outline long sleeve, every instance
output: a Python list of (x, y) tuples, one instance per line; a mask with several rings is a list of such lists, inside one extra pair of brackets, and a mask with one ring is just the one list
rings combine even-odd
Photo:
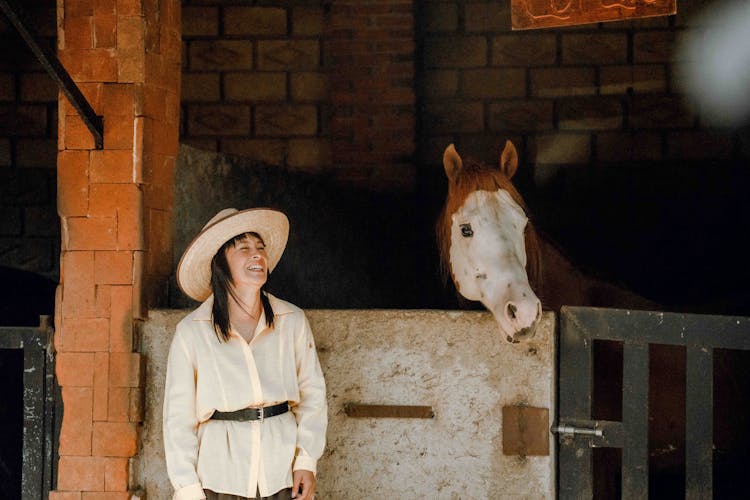
[(197, 500), (205, 498), (204, 492), (196, 470), (198, 451), (198, 420), (196, 414), (196, 373), (189, 351), (180, 335), (178, 326), (178, 332), (173, 339), (168, 357), (163, 412), (163, 436), (168, 474), (175, 490), (174, 500)]
[(298, 428), (297, 449), (293, 470), (309, 470), (316, 473), (317, 469), (317, 461), (322, 454), (325, 446), (327, 423), (327, 408), (325, 382), (318, 358), (313, 336), (307, 318), (303, 315), (295, 341), (295, 353), (300, 401), (293, 409)]

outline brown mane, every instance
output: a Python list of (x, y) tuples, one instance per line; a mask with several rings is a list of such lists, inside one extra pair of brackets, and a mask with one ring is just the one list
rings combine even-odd
[[(451, 217), (464, 203), (469, 194), (479, 190), (494, 191), (501, 189), (506, 190), (515, 202), (529, 215), (524, 200), (515, 188), (510, 179), (497, 168), (493, 168), (469, 158), (464, 161), (462, 167), (449, 182), (448, 192), (444, 206), (438, 218), (436, 226), (437, 243), (440, 257), (441, 271), (446, 280), (448, 275), (452, 275), (450, 265), (451, 226)], [(526, 269), (530, 286), (539, 296), (541, 283), (541, 258), (539, 242), (533, 225), (530, 220), (525, 229), (525, 246), (527, 257)]]

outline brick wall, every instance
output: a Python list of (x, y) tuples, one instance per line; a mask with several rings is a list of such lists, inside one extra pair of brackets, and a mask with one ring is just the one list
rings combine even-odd
[(91, 135), (65, 97), (59, 98), (58, 207), (62, 228), (61, 278), (57, 293), (55, 323), (56, 373), (63, 397), (63, 416), (60, 436), (57, 487), (50, 499), (129, 499), (129, 460), (136, 454), (138, 434), (143, 417), (143, 358), (138, 351), (137, 328), (150, 306), (159, 304), (166, 295), (168, 276), (171, 272), (171, 226), (173, 167), (177, 151), (179, 108), (180, 6), (176, 0), (66, 0), (58, 2), (58, 57), (104, 123), (104, 149), (96, 150)]
[[(0, 13), (0, 46), (4, 47), (0, 60), (0, 265), (27, 270), (57, 280), (59, 273), (59, 251), (60, 225), (55, 211), (56, 181), (57, 91), (54, 83), (17, 33), (14, 27)], [(34, 0), (23, 3), (33, 29), (37, 32), (40, 44), (53, 48), (56, 38), (55, 0)]]
[(320, 2), (254, 2), (252, 6), (242, 1), (208, 2), (184, 2), (182, 31), (183, 35), (182, 129), (181, 135), (183, 142), (204, 149), (245, 156), (273, 164), (315, 170), (330, 164), (330, 143), (325, 122), (329, 80), (324, 67), (322, 42), (324, 10)]
[(372, 186), (384, 178), (393, 179), (399, 186), (412, 185), (415, 128), (414, 63), (414, 22), (412, 1), (396, 0), (370, 3), (357, 1), (297, 1), (255, 2), (251, 7), (240, 1), (209, 2), (197, 0), (186, 2), (183, 11), (183, 35), (182, 140), (195, 147), (248, 157), (272, 164), (319, 172), (333, 168), (339, 180)]
[(420, 161), (437, 166), (444, 147), (454, 141), (462, 152), (490, 161), (496, 157), (499, 145), (508, 137), (518, 146), (523, 161), (543, 169), (545, 165), (591, 165), (611, 162), (728, 159), (736, 152), (736, 139), (730, 131), (705, 126), (698, 114), (684, 103), (674, 69), (675, 41), (683, 31), (695, 28), (689, 21), (705, 2), (680, 2), (676, 16), (587, 25), (569, 28), (513, 32), (510, 28), (510, 2), (428, 2), (423, 5), (423, 81), (417, 93), (422, 97)]

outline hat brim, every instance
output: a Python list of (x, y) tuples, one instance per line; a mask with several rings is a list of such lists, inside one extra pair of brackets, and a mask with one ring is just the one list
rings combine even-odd
[(272, 272), (278, 263), (284, 251), (288, 239), (289, 229), (289, 222), (285, 214), (277, 210), (261, 208), (254, 208), (235, 212), (224, 218), (203, 228), (187, 247), (180, 260), (177, 270), (177, 283), (184, 293), (201, 303), (211, 295), (211, 261), (218, 250), (233, 237), (248, 232), (255, 232), (263, 239), (268, 257), (268, 273)]

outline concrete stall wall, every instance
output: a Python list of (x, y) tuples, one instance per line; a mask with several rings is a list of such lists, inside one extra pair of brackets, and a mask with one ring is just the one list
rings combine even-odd
[[(554, 459), (550, 456), (503, 455), (503, 406), (524, 406), (546, 408), (554, 416), (554, 314), (546, 313), (532, 343), (510, 344), (502, 340), (489, 313), (473, 311), (375, 310), (307, 310), (327, 383), (329, 411), (328, 446), (319, 464), (317, 499), (321, 500), (347, 498), (494, 498), (537, 499), (554, 497)], [(143, 353), (146, 358), (146, 404), (142, 448), (136, 468), (136, 479), (151, 499), (169, 499), (172, 490), (166, 475), (161, 437), (161, 416), (166, 357), (176, 324), (187, 313), (184, 309), (152, 311), (142, 330)], [(345, 415), (344, 403), (432, 406), (434, 419), (354, 418)]]

